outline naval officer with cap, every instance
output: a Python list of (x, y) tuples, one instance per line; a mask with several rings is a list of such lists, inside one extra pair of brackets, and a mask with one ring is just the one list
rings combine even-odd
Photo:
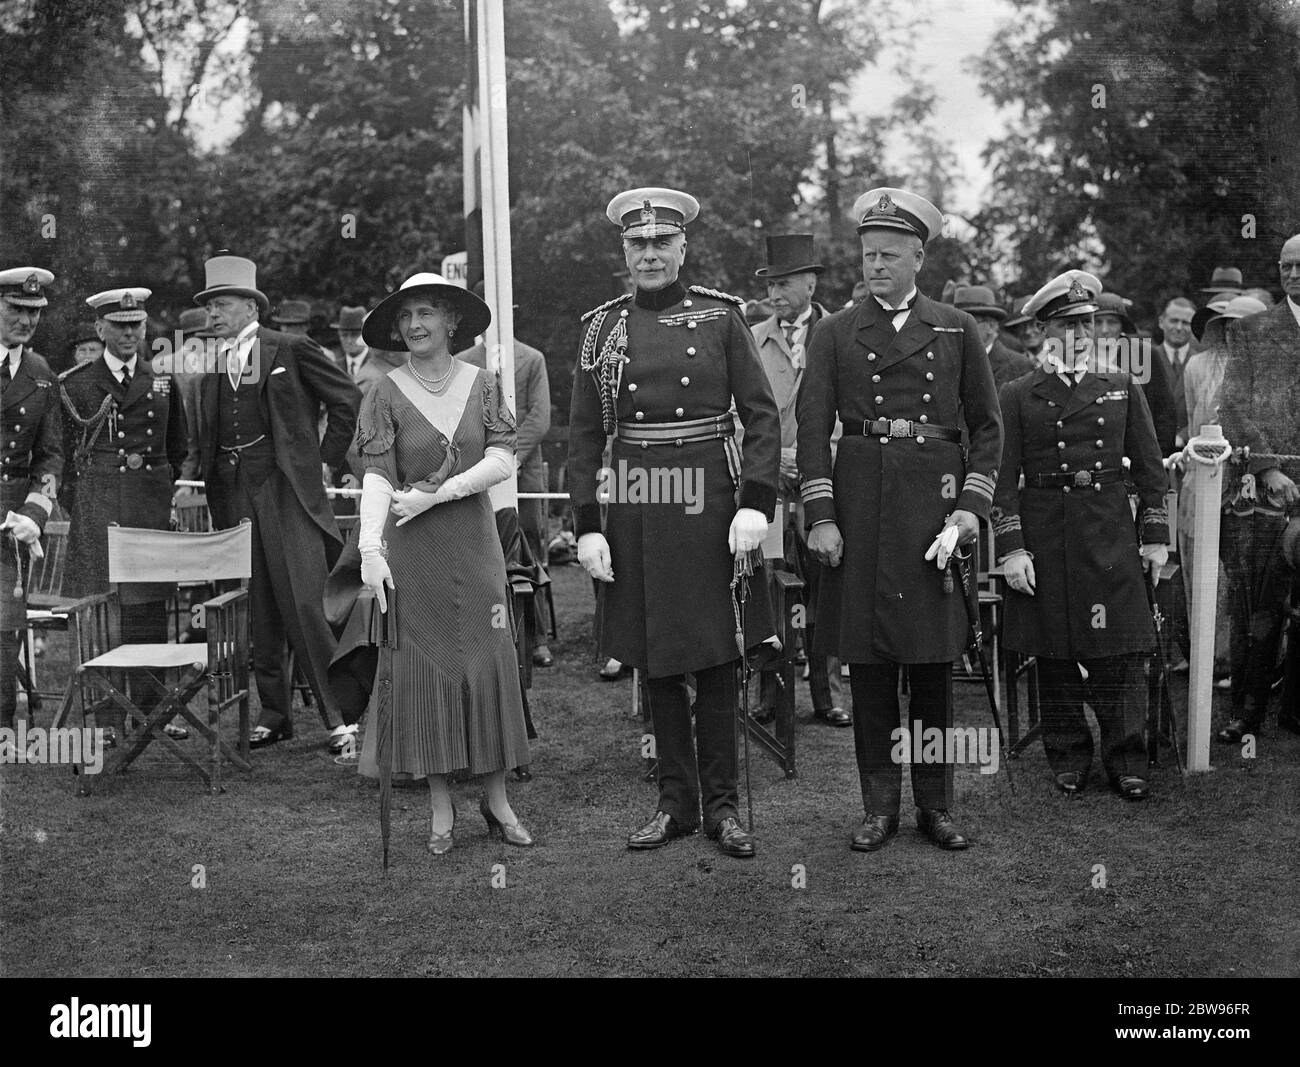
[[(1153, 622), (1144, 587), (1143, 568), (1160, 568), (1167, 559), (1169, 535), (1164, 498), (1166, 479), (1151, 415), (1143, 393), (1126, 372), (1096, 372), (1093, 340), (1100, 281), (1089, 273), (1073, 269), (1053, 279), (1030, 298), (1024, 311), (1043, 323), (1046, 333), (1043, 362), (1035, 372), (1004, 385), (1000, 395), (1006, 437), (992, 515), (996, 549), (1008, 584), (1003, 641), (1008, 649), (1037, 657), (1044, 747), (1059, 790), (1075, 795), (1085, 786), (1093, 755), (1093, 739), (1082, 708), (1085, 701), (1092, 707), (1100, 729), (1102, 762), (1112, 787), (1127, 801), (1146, 798), (1144, 727), (1146, 694), (1145, 661), (1155, 646)], [(1141, 542), (1133, 520), (1126, 480), (1136, 484), (1140, 500)]]
[[(96, 314), (96, 331), (106, 348), (98, 360), (79, 364), (60, 375), (60, 397), (63, 407), (65, 483), (74, 488), (76, 504), (70, 519), (65, 591), (78, 597), (107, 591), (109, 580), (108, 528), (110, 524), (160, 530), (169, 529), (174, 479), (179, 478), (188, 448), (183, 402), (170, 374), (155, 374), (146, 350), (147, 302), (152, 290), (129, 286), (96, 293), (85, 301)], [(161, 643), (167, 640), (166, 600), (162, 598), (121, 604), (122, 641), (129, 643)], [(141, 707), (147, 712), (161, 693), (156, 689), (140, 696)], [(170, 722), (164, 730), (173, 737), (188, 736), (184, 728)]]
[(54, 281), (53, 273), (37, 267), (20, 267), (0, 271), (0, 517), (0, 693), (0, 727), (13, 727), (16, 702), (17, 631), (25, 619), (25, 598), (30, 546), (38, 542), (56, 500), (62, 465), (61, 423), (56, 377), (46, 361), (29, 344), (48, 300), (43, 289)]
[[(975, 540), (978, 518), (989, 513), (1001, 446), (1001, 426), (994, 383), (983, 341), (972, 315), (917, 293), (914, 279), (924, 260), (924, 245), (942, 229), (942, 214), (924, 198), (903, 190), (879, 187), (862, 195), (854, 205), (870, 297), (823, 320), (814, 331), (798, 402), (798, 462), (810, 550), (824, 566), (815, 651), (836, 656), (850, 665), (855, 741), (865, 818), (851, 840), (854, 851), (876, 851), (898, 830), (902, 767), (892, 759), (899, 725), (899, 670), (906, 666), (911, 696), (906, 724), (914, 731), (952, 726), (952, 664), (966, 645), (968, 618), (960, 590), (946, 572), (950, 552)], [(949, 814), (953, 793), (952, 765), (916, 762), (910, 770), (919, 828), (942, 849), (962, 849), (968, 845)], [(837, 415), (844, 426), (837, 457), (832, 461), (831, 438)]]
[[(736, 704), (737, 698), (737, 625), (731, 592), (734, 554), (759, 548), (775, 508), (780, 460), (780, 418), (738, 298), (700, 286), (685, 286), (678, 277), (686, 256), (685, 228), (699, 213), (696, 198), (672, 189), (640, 188), (617, 195), (607, 207), (607, 218), (621, 229), (623, 251), (635, 290), (586, 313), (572, 399), (568, 468), (580, 562), (601, 583), (598, 610), (601, 654), (640, 669), (646, 674), (659, 768), (659, 811), (627, 841), (630, 849), (654, 849), (703, 826), (726, 856), (752, 857), (755, 844), (737, 820)], [(745, 432), (743, 458), (734, 439), (733, 399)], [(607, 524), (602, 534), (598, 486), (609, 490)], [(610, 469), (599, 470), (607, 436), (613, 435)], [(686, 673), (695, 678), (694, 736)]]

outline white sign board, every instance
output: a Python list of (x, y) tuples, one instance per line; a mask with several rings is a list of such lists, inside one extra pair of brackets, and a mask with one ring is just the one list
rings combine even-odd
[(468, 259), (467, 252), (461, 251), (444, 257), (441, 267), (441, 273), (447, 282), (457, 285), (463, 288), (467, 288), (468, 266)]

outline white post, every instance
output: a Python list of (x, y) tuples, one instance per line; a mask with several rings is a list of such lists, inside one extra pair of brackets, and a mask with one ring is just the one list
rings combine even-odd
[[(485, 297), (494, 318), (484, 338), (489, 372), (499, 370), (501, 383), (512, 412), (516, 410), (512, 272), (509, 203), (506, 83), (503, 0), (469, 0), (477, 3), (478, 22), (480, 123), (482, 128), (481, 171)], [(517, 508), (517, 476), (513, 476), (489, 491), (494, 508)]]
[(1205, 425), (1200, 428), (1200, 435), (1187, 445), (1189, 464), (1183, 490), (1192, 492), (1193, 566), (1192, 600), (1188, 607), (1191, 651), (1190, 661), (1187, 750), (1187, 771), (1209, 771), (1210, 727), (1214, 689), (1213, 675), (1219, 564), (1219, 545), (1222, 508), (1223, 461), (1207, 461), (1194, 455), (1194, 448), (1201, 445), (1215, 447), (1225, 457), (1230, 448), (1219, 425)]

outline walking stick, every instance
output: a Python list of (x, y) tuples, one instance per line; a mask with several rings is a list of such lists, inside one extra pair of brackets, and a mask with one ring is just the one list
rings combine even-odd
[(736, 632), (735, 637), (740, 657), (740, 697), (738, 709), (733, 711), (733, 752), (735, 748), (735, 733), (738, 723), (742, 723), (746, 801), (747, 805), (748, 833), (753, 834), (753, 812), (749, 749), (749, 695), (750, 669), (746, 652), (745, 616), (748, 593), (748, 579), (755, 573), (752, 552), (737, 552), (734, 559), (731, 585), (735, 604)]
[(1003, 763), (1007, 771), (1007, 779), (1010, 792), (1014, 797), (1014, 784), (1010, 766), (1006, 735), (1002, 727), (996, 693), (984, 648), (982, 628), (977, 601), (972, 598), (972, 586), (970, 568), (971, 553), (969, 547), (964, 554), (955, 550), (949, 558), (949, 567), (955, 567), (959, 578), (973, 640), (973, 647), (978, 660), (993, 720), (998, 733)]

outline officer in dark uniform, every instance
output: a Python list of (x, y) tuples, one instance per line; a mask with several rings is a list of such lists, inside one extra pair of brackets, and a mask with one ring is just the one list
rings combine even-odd
[[(678, 280), (686, 248), (685, 227), (699, 212), (695, 198), (672, 189), (644, 188), (622, 193), (610, 202), (606, 216), (622, 230), (624, 255), (636, 290), (587, 313), (572, 399), (568, 468), (580, 562), (601, 584), (598, 608), (601, 654), (640, 669), (646, 674), (659, 766), (659, 811), (628, 839), (630, 849), (654, 849), (700, 827), (702, 794), (704, 827), (727, 856), (752, 857), (755, 845), (737, 820), (736, 708), (737, 624), (731, 591), (734, 554), (759, 548), (775, 507), (780, 456), (780, 427), (777, 409), (738, 298)], [(733, 437), (732, 397), (745, 431), (743, 459)], [(609, 495), (606, 530), (602, 534), (598, 487)], [(695, 675), (695, 740), (686, 674)], [(609, 469), (599, 469), (607, 435), (614, 435)]]
[[(110, 524), (162, 530), (169, 529), (174, 481), (178, 477), (188, 449), (183, 402), (170, 374), (155, 374), (146, 347), (148, 288), (128, 287), (97, 292), (85, 301), (97, 313), (96, 330), (106, 348), (101, 359), (77, 365), (60, 375), (60, 396), (64, 407), (64, 481), (75, 485), (76, 509), (71, 516), (65, 581), (67, 592), (81, 597), (106, 591), (109, 581), (108, 530)], [(162, 643), (167, 641), (166, 597), (121, 604), (121, 637), (125, 643)], [(145, 711), (157, 703), (159, 691), (136, 694)], [(169, 722), (164, 730), (175, 738), (189, 736), (185, 728)]]
[(0, 517), (0, 727), (14, 726), (18, 629), (25, 626), (25, 597), (29, 558), (27, 547), (38, 542), (56, 500), (62, 465), (61, 425), (56, 377), (44, 358), (28, 345), (48, 301), (43, 289), (54, 281), (53, 273), (37, 267), (18, 267), (0, 272)]
[[(969, 623), (961, 593), (947, 570), (950, 552), (977, 538), (977, 516), (988, 515), (1001, 448), (1001, 428), (993, 377), (976, 322), (970, 314), (917, 293), (914, 277), (924, 261), (924, 246), (942, 227), (942, 214), (924, 198), (900, 189), (878, 188), (862, 195), (854, 205), (870, 296), (822, 321), (813, 334), (798, 402), (798, 464), (811, 552), (824, 564), (815, 651), (837, 656), (850, 665), (856, 751), (866, 817), (851, 841), (854, 851), (876, 851), (898, 830), (902, 767), (892, 759), (899, 725), (899, 668), (906, 665), (911, 696), (908, 719), (919, 730), (952, 727), (952, 664), (965, 646)], [(943, 849), (963, 849), (968, 843), (951, 820), (952, 765), (915, 762), (910, 773), (920, 829)], [(837, 414), (844, 431), (833, 462), (830, 442)]]
[[(1044, 747), (1060, 791), (1074, 795), (1084, 787), (1093, 755), (1093, 739), (1082, 709), (1085, 701), (1093, 708), (1100, 728), (1103, 764), (1114, 788), (1127, 800), (1144, 800), (1149, 790), (1140, 773), (1146, 765), (1143, 732), (1146, 699), (1145, 660), (1154, 648), (1154, 626), (1143, 583), (1143, 567), (1161, 567), (1167, 559), (1169, 535), (1164, 498), (1166, 479), (1151, 415), (1143, 393), (1125, 370), (1094, 372), (1093, 320), (1101, 285), (1093, 275), (1074, 269), (1052, 280), (1031, 298), (1025, 310), (1044, 323), (1047, 335), (1043, 365), (1031, 374), (1003, 386), (1000, 396), (1006, 438), (993, 511), (994, 542), (1009, 586), (1003, 639), (1008, 649), (1037, 657)], [(1123, 464), (1126, 458), (1140, 497), (1141, 544), (1133, 521)]]

